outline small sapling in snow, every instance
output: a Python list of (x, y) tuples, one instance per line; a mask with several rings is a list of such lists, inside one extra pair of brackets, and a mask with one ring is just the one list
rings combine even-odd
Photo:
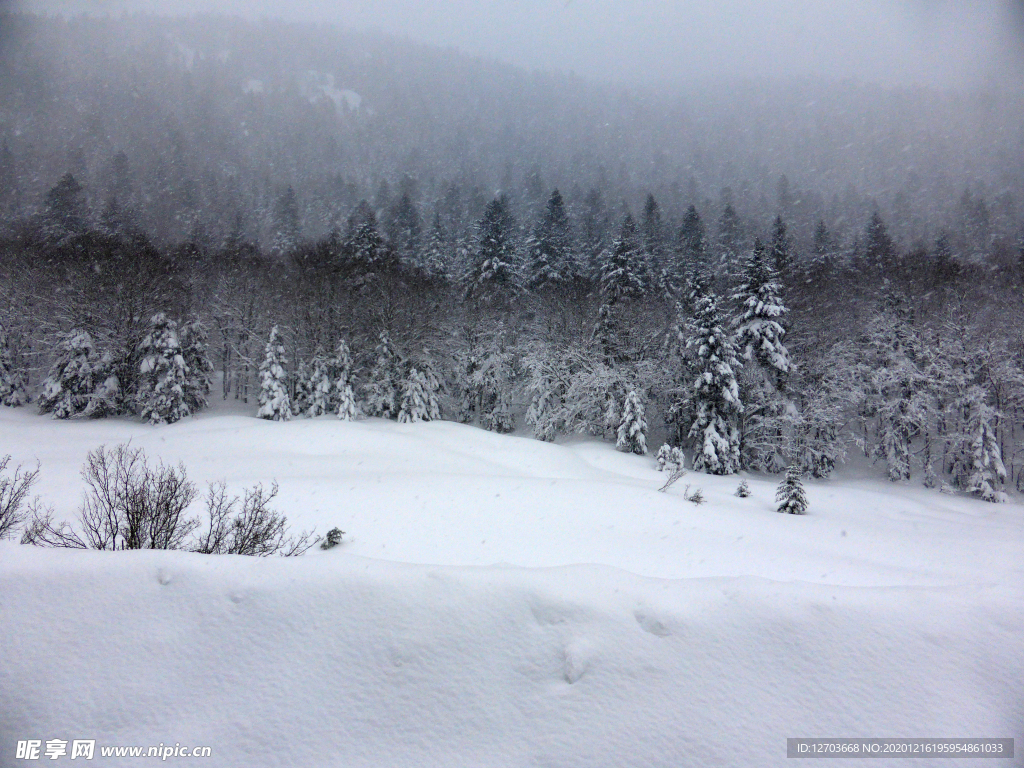
[(787, 468), (785, 477), (777, 489), (776, 500), (779, 504), (777, 512), (800, 515), (806, 514), (808, 505), (806, 494), (802, 484), (800, 471), (795, 465)]
[(336, 527), (335, 527), (328, 531), (320, 545), (321, 550), (328, 550), (333, 548), (342, 543), (342, 537), (345, 532)]

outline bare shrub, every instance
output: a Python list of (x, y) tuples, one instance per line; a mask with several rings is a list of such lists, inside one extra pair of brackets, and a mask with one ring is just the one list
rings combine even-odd
[(683, 495), (684, 499), (693, 503), (698, 506), (706, 501), (701, 488), (697, 488), (691, 492), (689, 484), (687, 485)]
[(224, 482), (209, 485), (206, 502), (208, 523), (206, 531), (199, 539), (193, 551), (211, 554), (235, 554), (253, 556), (266, 556), (277, 554), (292, 556), (302, 554), (312, 546), (312, 532), (303, 532), (296, 537), (288, 536), (287, 517), (270, 509), (268, 505), (278, 495), (278, 486), (275, 481), (268, 491), (260, 483), (244, 491), (244, 500), (236, 496), (229, 499)]
[(150, 549), (186, 549), (200, 553), (263, 556), (277, 554), (292, 556), (304, 553), (315, 543), (312, 531), (289, 537), (286, 517), (268, 507), (278, 493), (277, 482), (266, 490), (261, 483), (245, 490), (243, 497), (229, 497), (224, 483), (210, 484), (206, 497), (207, 527), (198, 537), (192, 537), (201, 524), (199, 518), (187, 516), (188, 507), (199, 495), (182, 464), (149, 466), (144, 451), (123, 443), (108, 451), (104, 446), (90, 452), (81, 472), (88, 488), (78, 516), (78, 530), (66, 521), (55, 523), (52, 509), (40, 510), (37, 504), (22, 542), (53, 547), (110, 550)]
[(31, 511), (31, 505), (26, 505), (26, 501), (33, 485), (38, 480), (39, 470), (38, 464), (35, 470), (23, 470), (21, 464), (14, 469), (13, 477), (6, 474), (12, 456), (6, 455), (0, 458), (0, 539), (6, 538), (12, 531), (26, 520)]
[(668, 478), (662, 487), (657, 490), (664, 492), (680, 479), (687, 474), (686, 471), (680, 463), (671, 472)]
[(109, 451), (103, 446), (89, 453), (80, 474), (88, 487), (79, 512), (80, 534), (68, 522), (54, 523), (51, 510), (36, 515), (24, 538), (25, 542), (50, 546), (107, 550), (181, 549), (190, 535), (199, 525), (199, 521), (186, 515), (187, 508), (197, 496), (196, 486), (188, 480), (185, 466), (148, 465), (144, 451), (122, 443)]

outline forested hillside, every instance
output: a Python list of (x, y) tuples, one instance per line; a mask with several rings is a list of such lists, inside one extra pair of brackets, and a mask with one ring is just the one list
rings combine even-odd
[(1019, 96), (814, 82), (716, 84), (693, 72), (693, 86), (672, 93), (632, 90), (523, 71), (405, 42), (326, 28), (219, 18), (54, 19), (9, 15), (0, 82), (0, 397), (7, 406), (33, 402), (60, 419), (134, 413), (153, 422), (171, 422), (199, 410), (210, 396), (246, 399), (267, 419), (332, 413), (412, 420), (448, 418), (505, 433), (525, 427), (543, 441), (579, 431), (604, 436), (626, 452), (654, 452), (662, 442), (685, 448), (696, 468), (717, 474), (795, 467), (825, 477), (851, 451), (864, 451), (893, 480), (913, 479), (995, 500), (1024, 478), (1020, 439), (1024, 400), (1021, 293), (1024, 276), (1024, 139)]

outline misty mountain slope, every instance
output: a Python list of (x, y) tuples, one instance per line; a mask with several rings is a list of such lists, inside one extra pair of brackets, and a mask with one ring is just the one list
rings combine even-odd
[[(495, 188), (502, 188), (526, 211), (553, 187), (601, 189), (609, 201), (636, 204), (651, 190), (672, 210), (689, 204), (708, 205), (728, 186), (742, 215), (762, 222), (781, 212), (808, 232), (822, 215), (856, 228), (877, 204), (893, 215), (897, 234), (905, 238), (931, 233), (951, 216), (965, 187), (997, 201), (992, 213), (997, 229), (1014, 228), (1023, 184), (1019, 96), (807, 81), (776, 83), (711, 82), (695, 71), (688, 91), (662, 92), (594, 84), (569, 76), (532, 73), (409, 42), (306, 25), (206, 17), (163, 19), (149, 17), (50, 19), (18, 15), (4, 18), (12, 31), (2, 52), (0, 141), (8, 149), (2, 168), (10, 188), (2, 207), (14, 217), (36, 210), (46, 190), (68, 170), (83, 182), (97, 212), (111, 195), (136, 212), (146, 229), (162, 239), (224, 236), (243, 212), (250, 235), (266, 238), (274, 202), (289, 184), (297, 190), (305, 236), (321, 235), (339, 223), (361, 198), (381, 198), (381, 182), (396, 185), (407, 175), (418, 203), (433, 205), (453, 182), (478, 188), (477, 199), (462, 200), (459, 224), (467, 228)], [(780, 192), (782, 174), (792, 188)]]

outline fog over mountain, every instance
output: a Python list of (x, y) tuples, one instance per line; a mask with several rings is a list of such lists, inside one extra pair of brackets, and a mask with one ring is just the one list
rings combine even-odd
[(119, 14), (134, 11), (166, 14), (221, 13), (322, 22), (355, 29), (373, 29), (530, 68), (573, 72), (603, 80), (646, 83), (672, 83), (711, 77), (850, 77), (888, 83), (964, 86), (1007, 78), (1010, 70), (1020, 74), (1021, 0), (835, 0), (825, 3), (814, 0), (698, 0), (681, 4), (654, 0), (522, 0), (518, 2), (383, 0), (297, 0), (287, 3), (252, 0), (27, 0), (16, 6), (38, 12)]
[(599, 190), (613, 220), (654, 193), (672, 222), (691, 204), (713, 221), (727, 203), (735, 207), (752, 237), (781, 211), (798, 240), (809, 247), (817, 221), (824, 220), (847, 247), (872, 211), (880, 210), (905, 246), (958, 225), (964, 214), (965, 195), (986, 201), (985, 237), (1016, 238), (1024, 186), (1021, 93), (990, 88), (953, 89), (806, 78), (754, 79), (698, 78), (673, 88), (603, 83), (573, 75), (535, 72), (373, 32), (348, 32), (329, 25), (210, 16), (46, 17), (8, 16), (0, 93), (0, 133), (9, 183), (0, 202), (0, 218), (11, 222), (41, 209), (45, 193), (68, 171), (83, 185), (95, 217), (113, 197), (161, 242), (198, 236), (218, 243), (242, 217), (248, 236), (264, 242), (274, 239), (274, 206), (289, 186), (295, 191), (301, 235), (316, 238), (341, 227), (362, 198), (384, 210), (399, 187), (429, 214), (446, 207), (450, 236), (467, 237), (495, 189), (507, 195), (523, 226), (528, 227), (547, 190), (562, 188), (572, 211), (582, 211), (587, 192)]

